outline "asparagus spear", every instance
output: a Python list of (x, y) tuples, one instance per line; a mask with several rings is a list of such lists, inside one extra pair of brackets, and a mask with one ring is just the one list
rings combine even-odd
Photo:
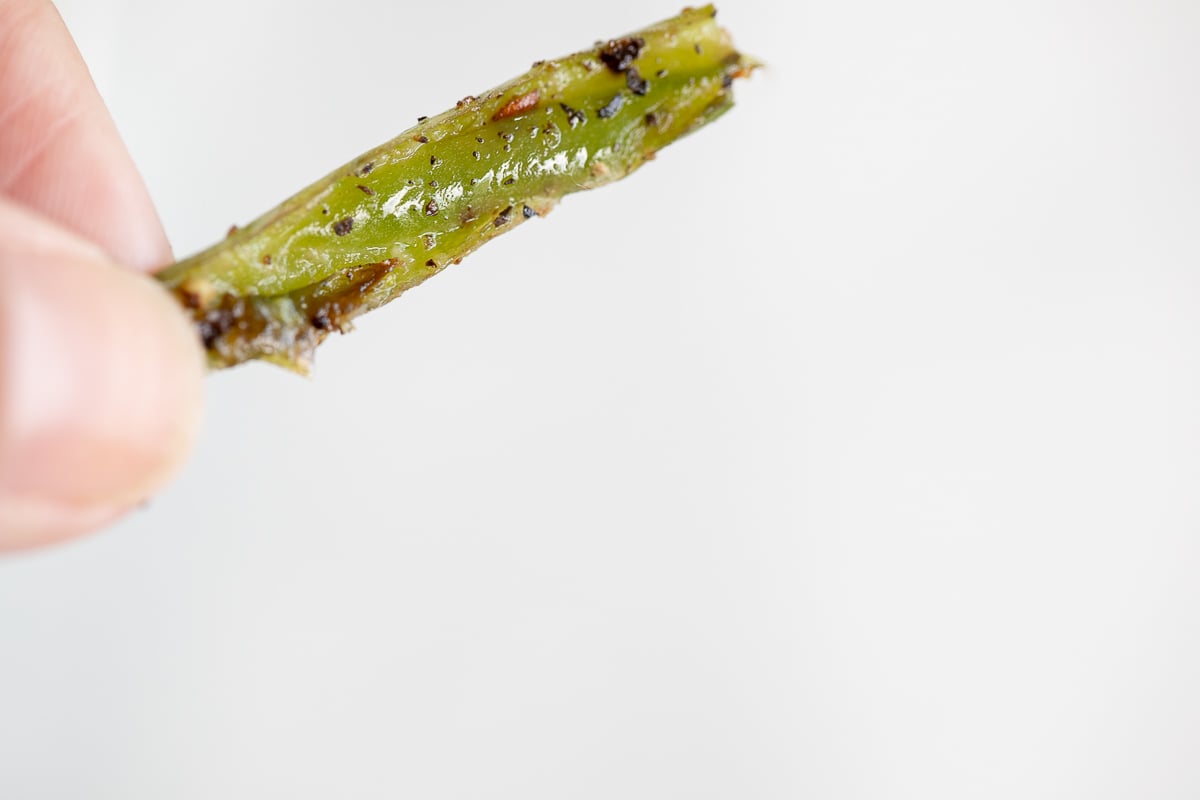
[(333, 331), (347, 331), (351, 318), (387, 302), (462, 258), (485, 242), (531, 218), (545, 215), (565, 193), (599, 186), (630, 174), (666, 145), (720, 116), (732, 106), (731, 82), (757, 65), (734, 49), (727, 33), (715, 23), (715, 9), (707, 5), (569, 57), (535, 63), (530, 72), (478, 97), (471, 96), (323, 178), (209, 249), (171, 266), (157, 276), (191, 314), (214, 369), (262, 358), (306, 373), (315, 347)]

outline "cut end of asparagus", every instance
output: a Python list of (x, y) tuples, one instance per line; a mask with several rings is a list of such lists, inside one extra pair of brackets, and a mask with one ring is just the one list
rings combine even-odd
[(547, 213), (563, 195), (626, 177), (670, 143), (716, 119), (733, 105), (732, 82), (748, 75), (761, 63), (734, 50), (728, 33), (716, 24), (713, 6), (692, 9), (636, 33), (600, 42), (592, 49), (563, 58), (537, 62), (528, 73), (482, 95), (465, 97), (439, 116), (421, 119), (416, 127), (337, 170), (212, 247), (161, 272), (158, 277), (191, 315), (214, 369), (261, 358), (306, 374), (316, 347), (333, 331), (346, 332), (356, 316), (386, 303), (513, 227)]

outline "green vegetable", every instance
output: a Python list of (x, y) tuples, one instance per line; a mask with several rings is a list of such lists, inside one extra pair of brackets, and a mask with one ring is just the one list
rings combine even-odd
[(480, 96), (461, 99), (452, 110), (431, 118), (320, 180), (219, 243), (157, 275), (192, 315), (214, 369), (262, 358), (305, 373), (315, 347), (333, 331), (345, 331), (351, 318), (387, 302), (527, 219), (546, 214), (564, 194), (621, 179), (653, 157), (659, 149), (721, 115), (732, 106), (731, 82), (753, 70), (756, 62), (736, 52), (710, 7), (693, 9), (637, 33), (601, 44), (591, 51), (537, 64), (527, 74)]

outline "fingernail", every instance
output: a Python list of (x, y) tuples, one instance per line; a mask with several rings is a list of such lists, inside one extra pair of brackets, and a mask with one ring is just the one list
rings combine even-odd
[(58, 246), (43, 236), (35, 236), (26, 246), (0, 245), (0, 549), (13, 549), (52, 541), (93, 529), (148, 498), (170, 477), (191, 446), (199, 417), (203, 370), (200, 348), (178, 307), (152, 280), (112, 265), (95, 248)]

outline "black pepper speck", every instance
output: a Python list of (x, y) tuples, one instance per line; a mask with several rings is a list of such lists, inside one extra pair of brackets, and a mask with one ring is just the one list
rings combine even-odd
[(574, 128), (579, 124), (586, 122), (586, 115), (581, 111), (571, 107), (565, 103), (559, 103), (567, 117), (570, 128)]
[(604, 107), (597, 110), (597, 115), (602, 118), (607, 119), (616, 115), (624, 105), (624, 94), (617, 93)]
[(626, 74), (626, 82), (627, 86), (635, 95), (643, 96), (649, 91), (649, 83), (643, 78), (635, 67), (630, 67)]
[(624, 72), (638, 56), (646, 41), (640, 37), (630, 37), (622, 39), (611, 40), (602, 46), (598, 54), (601, 61), (614, 72)]

